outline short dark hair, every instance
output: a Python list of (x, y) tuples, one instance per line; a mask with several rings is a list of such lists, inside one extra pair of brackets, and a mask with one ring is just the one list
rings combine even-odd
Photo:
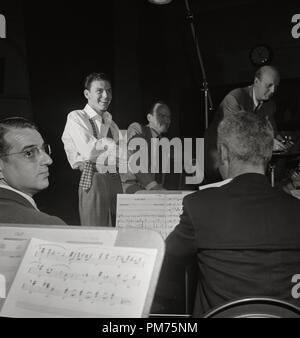
[(10, 146), (5, 140), (5, 136), (9, 130), (14, 129), (12, 128), (20, 129), (24, 129), (26, 128), (38, 130), (37, 126), (31, 121), (25, 118), (21, 117), (12, 117), (8, 118), (5, 118), (0, 120), (0, 157), (3, 156), (9, 152)]
[(232, 114), (222, 120), (218, 128), (218, 145), (225, 144), (229, 151), (231, 158), (237, 161), (256, 165), (261, 164), (266, 164), (270, 159), (272, 155), (274, 133), (272, 125), (267, 118), (259, 118), (256, 114), (244, 111), (240, 111)]
[(91, 85), (93, 81), (106, 81), (110, 83), (111, 83), (109, 78), (108, 77), (105, 73), (97, 73), (95, 72), (90, 74), (85, 78), (84, 85), (84, 89), (90, 91)]
[(149, 114), (153, 115), (153, 113), (154, 109), (157, 104), (167, 106), (168, 108), (168, 105), (162, 100), (155, 100), (157, 101), (153, 101), (149, 108), (148, 113)]

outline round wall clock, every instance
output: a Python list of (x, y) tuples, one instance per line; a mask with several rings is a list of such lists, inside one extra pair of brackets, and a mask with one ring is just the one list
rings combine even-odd
[(262, 66), (270, 63), (273, 55), (271, 48), (269, 46), (262, 44), (263, 45), (258, 45), (252, 48), (250, 52), (250, 59), (253, 65), (258, 66)]

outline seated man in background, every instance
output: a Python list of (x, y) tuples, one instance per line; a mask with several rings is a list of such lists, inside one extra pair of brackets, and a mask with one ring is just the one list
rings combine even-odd
[[(162, 186), (159, 181), (159, 175), (150, 172), (151, 162), (151, 138), (161, 138), (162, 134), (167, 132), (171, 122), (171, 115), (169, 107), (163, 101), (156, 101), (151, 107), (150, 111), (147, 115), (147, 119), (149, 123), (145, 126), (139, 123), (135, 122), (128, 127), (127, 134), (128, 143), (131, 139), (139, 137), (145, 139), (148, 146), (148, 165), (149, 169), (148, 173), (134, 173), (130, 172), (121, 175), (122, 184), (124, 193), (134, 193), (140, 190), (161, 190)], [(134, 153), (135, 149), (128, 149), (130, 159), (130, 154)]]
[(16, 117), (14, 118), (8, 118), (0, 121), (0, 223), (30, 224), (59, 225), (65, 224), (62, 220), (56, 217), (48, 215), (38, 210), (33, 198), (36, 193), (48, 187), (49, 183), (48, 179), (49, 175), (48, 166), (52, 164), (52, 160), (50, 157), (50, 147), (44, 141), (34, 124), (26, 119)]
[(179, 295), (184, 293), (183, 287), (175, 283), (183, 278), (185, 267), (193, 261), (197, 261), (198, 271), (198, 283), (194, 311), (195, 315), (203, 314), (212, 308), (228, 301), (242, 297), (260, 296), (278, 298), (300, 306), (300, 299), (292, 298), (293, 276), (300, 272), (300, 232), (299, 219), (300, 201), (278, 189), (272, 188), (265, 174), (266, 166), (272, 155), (274, 133), (270, 122), (250, 113), (232, 114), (224, 119), (218, 127), (218, 149), (220, 169), (223, 179), (232, 178), (230, 182), (220, 187), (206, 189), (187, 196), (183, 199), (183, 212), (178, 225), (166, 240), (166, 253), (157, 290), (156, 303), (167, 311), (179, 311)]
[(247, 87), (241, 88), (237, 88), (228, 93), (220, 104), (212, 122), (205, 134), (205, 170), (206, 178), (210, 181), (217, 181), (221, 179), (218, 169), (217, 133), (218, 126), (222, 119), (238, 112), (246, 113), (251, 112), (255, 114), (260, 118), (269, 120), (273, 127), (275, 136), (274, 141), (274, 150), (286, 150), (286, 146), (282, 143), (283, 139), (277, 132), (276, 124), (274, 119), (274, 115), (276, 111), (276, 104), (272, 98), (278, 88), (280, 81), (280, 76), (278, 71), (275, 67), (269, 66), (260, 67), (255, 74), (253, 84)]

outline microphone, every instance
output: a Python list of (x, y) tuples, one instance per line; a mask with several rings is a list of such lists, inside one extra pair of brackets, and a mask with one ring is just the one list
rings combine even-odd
[(156, 5), (161, 5), (168, 4), (173, 0), (148, 0), (149, 2)]

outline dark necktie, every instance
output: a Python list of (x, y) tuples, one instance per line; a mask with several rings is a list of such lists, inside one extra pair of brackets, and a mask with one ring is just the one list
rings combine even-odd
[(262, 106), (263, 102), (262, 101), (258, 101), (258, 103), (254, 110), (256, 113)]

